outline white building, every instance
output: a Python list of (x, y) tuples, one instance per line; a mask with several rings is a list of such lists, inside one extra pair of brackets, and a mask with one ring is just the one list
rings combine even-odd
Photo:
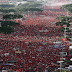
[(9, 4), (12, 4), (17, 5), (17, 0), (8, 0)]

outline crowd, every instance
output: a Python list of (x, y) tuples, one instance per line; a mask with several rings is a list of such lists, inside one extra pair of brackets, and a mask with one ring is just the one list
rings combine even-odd
[[(7, 70), (13, 70), (19, 72), (33, 72), (31, 71), (36, 72), (51, 72), (60, 66), (59, 65), (58, 63), (57, 65), (57, 61), (59, 61), (61, 56), (60, 56), (59, 52), (63, 51), (62, 50), (61, 48), (53, 48), (53, 45), (56, 45), (52, 42), (55, 42), (59, 40), (60, 40), (60, 38), (63, 34), (64, 33), (60, 33), (59, 30), (60, 26), (56, 26), (55, 23), (59, 20), (53, 19), (55, 18), (49, 18), (52, 16), (53, 17), (54, 13), (56, 16), (55, 12), (51, 12), (53, 11), (47, 13), (51, 16), (50, 17), (48, 15), (44, 17), (35, 15), (36, 16), (31, 16), (27, 17), (27, 19), (22, 20), (22, 23), (20, 25), (16, 26), (14, 26), (14, 28), (15, 32), (10, 34), (6, 34), (6, 35), (1, 33), (0, 36), (0, 70), (2, 67), (6, 67)], [(66, 45), (66, 49), (65, 47), (64, 51), (68, 52), (68, 50), (69, 44), (67, 43), (63, 43)], [(14, 61), (16, 62), (11, 62), (11, 63), (8, 61)], [(11, 64), (9, 65), (4, 65), (6, 64)], [(68, 59), (68, 57), (65, 58)]]
[[(47, 70), (50, 69), (52, 71), (57, 67), (59, 67), (59, 65), (57, 65), (57, 61), (61, 60), (60, 59), (60, 55), (59, 52), (63, 51), (59, 48), (52, 48), (52, 45), (54, 44), (50, 43), (36, 42), (26, 42), (22, 41), (24, 42), (20, 41), (9, 41), (5, 40), (7, 41), (3, 40), (0, 40), (0, 45), (1, 43), (0, 47), (1, 45), (0, 52), (0, 56), (1, 54), (0, 58), (2, 62), (4, 63), (0, 65), (4, 66), (5, 65), (2, 65), (7, 63), (7, 61), (13, 60), (14, 61), (18, 61), (16, 63), (12, 63), (16, 66), (15, 67), (11, 66), (10, 68), (13, 68), (15, 70), (19, 70), (20, 72), (24, 70), (27, 71), (28, 70), (32, 70), (33, 68), (33, 71), (39, 71), (40, 69), (40, 72), (46, 71), (44, 70), (47, 69)], [(68, 45), (65, 50), (68, 51)], [(16, 51), (21, 51), (18, 53), (16, 53)], [(5, 53), (10, 53), (8, 55)], [(4, 67), (9, 68), (7, 66)], [(50, 68), (48, 68), (49, 66)]]

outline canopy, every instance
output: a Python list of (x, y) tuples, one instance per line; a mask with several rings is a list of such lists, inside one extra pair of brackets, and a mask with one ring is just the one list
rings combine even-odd
[(72, 61), (72, 58), (69, 60)]
[(69, 67), (72, 67), (72, 65), (69, 65)]
[(57, 63), (61, 63), (65, 61), (63, 61), (57, 61)]
[(9, 53), (5, 53), (4, 55), (9, 55)]
[(67, 38), (62, 38), (62, 41), (67, 41)]
[(21, 53), (21, 51), (17, 51), (14, 53)]

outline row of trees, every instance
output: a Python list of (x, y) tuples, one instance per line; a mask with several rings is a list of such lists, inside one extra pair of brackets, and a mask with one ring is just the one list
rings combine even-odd
[(65, 20), (65, 23), (67, 18), (68, 22), (70, 22), (69, 19), (72, 19), (72, 16), (62, 16), (55, 18), (57, 19), (64, 22)]
[(5, 8), (7, 9), (3, 8), (0, 8), (0, 12), (7, 13), (12, 12), (16, 12), (16, 10), (15, 9), (11, 9)]
[(44, 10), (37, 8), (28, 7), (24, 8), (25, 7), (21, 8), (18, 10), (22, 12), (29, 11), (41, 11), (42, 12)]
[(41, 11), (42, 13), (43, 10), (38, 8), (30, 7), (19, 7), (21, 8), (12, 9), (4, 8), (0, 8), (0, 12), (7, 13), (14, 12), (15, 13), (20, 12), (33, 11)]
[(4, 14), (3, 17), (3, 19), (11, 19), (22, 18), (23, 16), (19, 14)]
[(14, 32), (14, 28), (9, 26), (10, 27), (6, 26), (4, 27), (0, 27), (0, 33), (8, 34), (12, 32)]
[(3, 28), (4, 27), (9, 26), (20, 25), (20, 23), (16, 23), (12, 21), (0, 21)]
[(10, 4), (6, 4), (0, 5), (0, 12), (6, 13), (13, 12), (19, 12), (32, 11), (41, 11), (43, 10), (39, 8), (42, 7), (42, 4), (38, 2), (34, 1), (32, 2), (27, 2), (23, 4), (20, 3), (19, 5), (15, 7), (14, 5)]
[(1, 5), (0, 6), (2, 8), (8, 8), (15, 7), (15, 5), (11, 4), (3, 4)]

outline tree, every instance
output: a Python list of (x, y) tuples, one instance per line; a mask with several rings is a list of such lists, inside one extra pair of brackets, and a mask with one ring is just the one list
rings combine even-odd
[[(67, 26), (66, 31), (67, 33), (71, 33), (71, 29), (70, 31), (68, 27), (70, 26), (69, 22), (71, 21), (67, 21), (67, 22), (63, 20), (60, 22), (56, 22), (56, 26), (60, 26), (62, 27), (58, 30), (61, 32), (64, 32), (65, 30), (66, 29), (62, 26), (66, 25)], [(69, 37), (66, 37), (68, 41), (69, 39), (70, 41)]]
[(70, 25), (69, 23), (63, 21), (61, 22), (56, 22), (56, 26), (60, 26), (63, 27), (63, 25), (67, 25), (68, 28)]
[(27, 11), (41, 11), (42, 13), (43, 10), (38, 8), (26, 7), (27, 8), (23, 7), (18, 10), (24, 12)]
[(0, 33), (8, 34), (12, 32), (14, 32), (14, 28), (9, 26), (10, 27), (6, 26), (4, 27), (0, 27)]
[(20, 23), (16, 23), (11, 21), (0, 21), (2, 26), (2, 27), (9, 26), (20, 25)]
[(2, 26), (1, 28), (0, 26), (0, 33), (9, 34), (9, 33), (14, 32), (14, 28), (11, 26), (18, 25), (21, 23), (17, 23), (10, 21), (0, 21)]
[(3, 14), (3, 19), (11, 19), (22, 18), (23, 16), (19, 14), (5, 14), (4, 16)]
[(16, 10), (14, 9), (2, 8), (0, 8), (0, 12), (7, 13), (12, 12), (16, 12)]
[(1, 5), (0, 6), (2, 8), (8, 8), (15, 7), (15, 5), (11, 4), (3, 4)]
[(68, 5), (64, 5), (59, 9), (66, 9), (70, 12), (72, 13), (72, 4), (66, 4)]

